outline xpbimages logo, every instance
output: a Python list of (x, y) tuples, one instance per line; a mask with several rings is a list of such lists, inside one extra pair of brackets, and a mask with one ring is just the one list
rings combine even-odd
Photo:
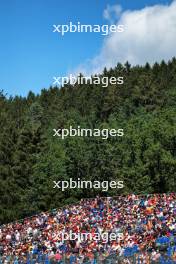
[(124, 32), (124, 25), (98, 25), (82, 24), (79, 22), (78, 22), (74, 24), (71, 22), (67, 23), (69, 24), (64, 24), (58, 25), (54, 24), (53, 27), (53, 31), (54, 33), (58, 33), (62, 36), (64, 36), (64, 34), (69, 32), (72, 33), (101, 33), (101, 35), (106, 35), (106, 36), (110, 33), (114, 33), (118, 32), (120, 33)]
[(91, 76), (93, 77), (85, 76), (75, 76), (72, 74), (68, 75), (70, 76), (62, 76), (53, 77), (53, 86), (63, 86), (67, 84), (75, 85), (76, 84), (81, 85), (92, 84), (96, 85), (100, 85), (103, 87), (108, 87), (108, 85), (122, 85), (124, 84), (124, 80), (123, 76), (114, 77), (114, 76), (109, 77), (105, 76), (104, 77), (100, 76)]
[(65, 191), (67, 188), (72, 189), (78, 188), (79, 189), (100, 189), (103, 191), (107, 191), (110, 189), (120, 189), (124, 188), (124, 182), (122, 181), (105, 181), (99, 182), (101, 181), (82, 180), (79, 178), (76, 180), (72, 180), (74, 179), (70, 178), (69, 181), (63, 180), (65, 181), (53, 181), (54, 185), (53, 187), (54, 189), (57, 188), (63, 190), (61, 191)]
[(60, 234), (59, 235), (59, 240), (61, 240), (63, 242), (68, 240), (68, 241), (72, 240), (70, 241), (78, 240), (79, 242), (88, 241), (102, 241), (106, 243), (110, 242), (111, 241), (119, 241), (123, 240), (123, 233), (106, 232), (98, 233), (91, 233), (87, 232), (83, 233), (74, 233), (71, 229), (69, 233), (65, 232), (63, 232)]
[(110, 137), (122, 137), (124, 134), (123, 129), (102, 129), (96, 128), (94, 129), (82, 128), (79, 126), (76, 128), (72, 128), (74, 127), (70, 126), (69, 129), (65, 128), (61, 129), (53, 129), (54, 133), (53, 136), (56, 137), (56, 136), (62, 138), (60, 139), (64, 139), (69, 136), (72, 137), (78, 136), (79, 137), (100, 137), (103, 139), (107, 139)]

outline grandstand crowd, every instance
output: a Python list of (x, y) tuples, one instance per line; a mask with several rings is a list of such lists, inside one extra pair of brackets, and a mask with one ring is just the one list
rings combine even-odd
[[(142, 196), (132, 195), (104, 198), (98, 197), (94, 199), (83, 199), (80, 203), (48, 212), (43, 213), (21, 221), (7, 224), (0, 227), (0, 263), (30, 263), (31, 256), (35, 261), (31, 263), (92, 263), (105, 263), (105, 259), (112, 255), (123, 259), (122, 263), (134, 263), (132, 262), (124, 262), (126, 257), (130, 257), (141, 252), (140, 258), (142, 259), (142, 263), (157, 263), (163, 252), (167, 252), (170, 248), (170, 258), (173, 262), (171, 263), (176, 263), (176, 192), (169, 194), (157, 194)], [(78, 238), (72, 240), (68, 239), (63, 240), (63, 232), (68, 234), (71, 232), (78, 234), (89, 234), (86, 239), (81, 240)], [(101, 236), (98, 240), (94, 237), (97, 233), (101, 235), (103, 233), (109, 234), (114, 233), (119, 235), (115, 240), (111, 239), (105, 240)], [(154, 262), (150, 262), (147, 252), (150, 252), (150, 258)], [(10, 262), (13, 258), (17, 262)], [(47, 257), (44, 261), (43, 256)]]

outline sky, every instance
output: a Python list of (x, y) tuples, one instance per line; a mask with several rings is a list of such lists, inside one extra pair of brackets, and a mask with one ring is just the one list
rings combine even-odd
[[(53, 76), (66, 76), (71, 73), (75, 74), (82, 72), (86, 75), (101, 72), (106, 65), (107, 68), (115, 66), (119, 62), (124, 63), (127, 59), (132, 65), (139, 64), (143, 64), (147, 62), (153, 63), (156, 61), (167, 60), (176, 55), (176, 0), (142, 0), (138, 1), (124, 0), (37, 0), (0, 0), (0, 89), (9, 95), (26, 96), (30, 90), (38, 94), (44, 88), (49, 88), (53, 83)], [(71, 21), (75, 23), (97, 25), (110, 24), (124, 24), (126, 30), (122, 33), (113, 33), (103, 37), (100, 33), (68, 33), (63, 36), (53, 32), (53, 25), (63, 24), (67, 24)]]

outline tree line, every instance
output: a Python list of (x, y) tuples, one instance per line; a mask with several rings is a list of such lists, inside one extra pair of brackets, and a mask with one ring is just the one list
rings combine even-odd
[[(110, 85), (106, 86), (91, 84), (84, 85), (78, 84), (73, 85), (67, 84), (62, 87), (51, 87), (47, 89), (42, 89), (40, 94), (34, 94), (31, 90), (26, 97), (17, 96), (8, 98), (2, 90), (0, 94), (0, 122), (1, 126), (0, 141), (0, 224), (15, 220), (39, 212), (75, 202), (85, 197), (94, 197), (98, 194), (105, 196), (132, 193), (138, 194), (172, 192), (176, 190), (176, 59), (174, 58), (167, 63), (163, 61), (159, 64), (140, 66), (131, 67), (128, 62), (124, 65), (119, 63), (112, 69), (104, 69), (101, 77), (124, 76), (124, 85)], [(79, 126), (85, 128), (123, 128), (124, 136), (120, 138), (110, 138), (106, 140), (96, 137), (68, 137), (63, 140), (59, 138), (53, 137), (53, 128), (65, 128), (69, 126)], [(104, 194), (102, 190), (86, 189), (69, 189), (64, 192), (53, 188), (53, 181), (69, 180), (69, 178), (87, 180), (123, 180), (125, 187), (120, 190), (110, 190)]]

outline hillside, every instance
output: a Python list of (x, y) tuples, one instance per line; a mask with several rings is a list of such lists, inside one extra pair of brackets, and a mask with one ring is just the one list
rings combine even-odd
[[(167, 63), (163, 62), (159, 64), (131, 67), (129, 63), (123, 65), (119, 64), (113, 69), (104, 69), (103, 76), (124, 76), (124, 85), (110, 85), (106, 88), (99, 85), (66, 85), (60, 88), (54, 87), (42, 90), (39, 96), (30, 92), (26, 98), (19, 97), (9, 98), (2, 92), (0, 99), (0, 122), (1, 126), (0, 141), (0, 223), (4, 223), (30, 215), (44, 210), (48, 210), (62, 205), (75, 202), (85, 197), (95, 197), (98, 193), (104, 196), (111, 195), (133, 193), (139, 194), (172, 192), (176, 191), (176, 59), (174, 58)], [(63, 191), (53, 188), (53, 181), (69, 180), (70, 178), (88, 180), (114, 180), (119, 179), (125, 181), (123, 190), (105, 192), (93, 189), (72, 189)], [(76, 127), (92, 128), (123, 128), (124, 136), (120, 138), (110, 138), (106, 139), (91, 137), (68, 137), (63, 140), (53, 136), (53, 128), (66, 128), (70, 126)]]

